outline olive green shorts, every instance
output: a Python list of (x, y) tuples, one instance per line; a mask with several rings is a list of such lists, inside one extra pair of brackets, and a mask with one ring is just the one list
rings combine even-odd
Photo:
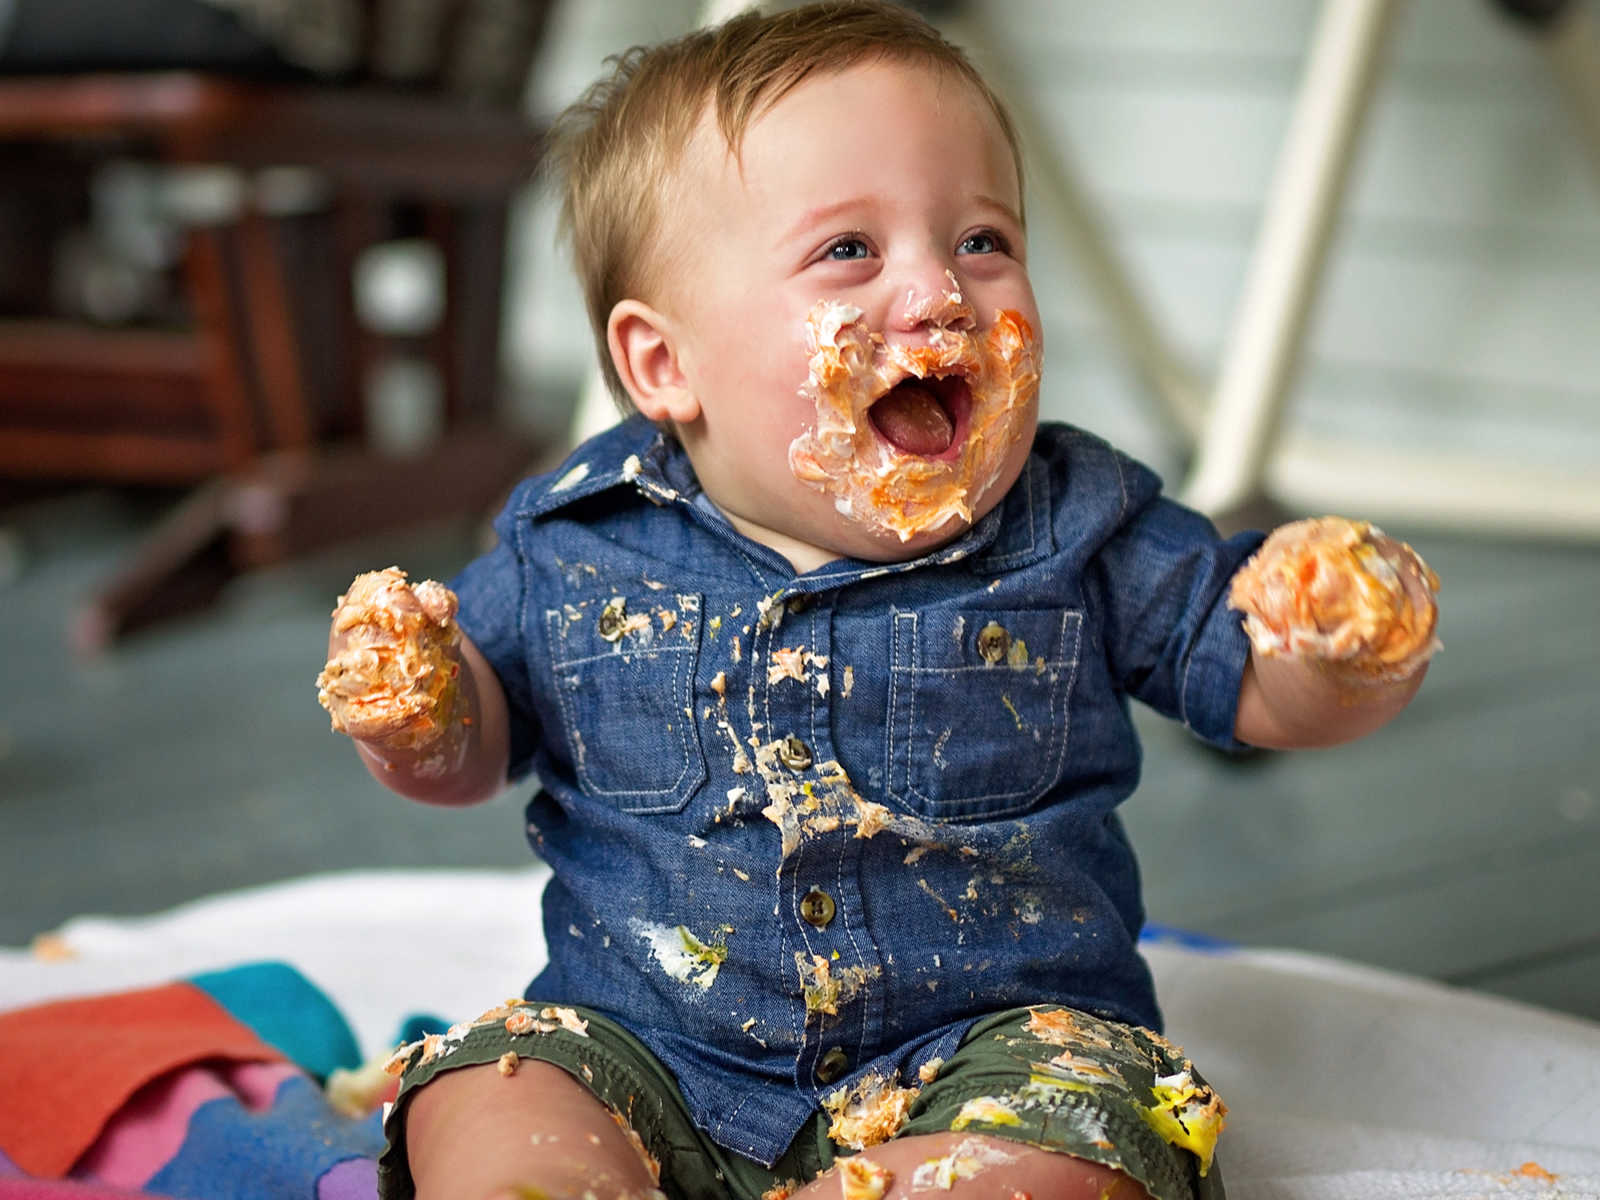
[(1156, 1200), (1220, 1200), (1225, 1195), (1212, 1152), (1226, 1109), (1178, 1048), (1151, 1031), (1048, 1005), (1011, 1010), (980, 1020), (930, 1080), (871, 1080), (831, 1097), (770, 1169), (717, 1145), (697, 1129), (671, 1074), (638, 1039), (597, 1012), (527, 1003), (508, 1004), (475, 1021), (401, 1049), (395, 1065), (405, 1064), (399, 1094), (385, 1124), (389, 1142), (379, 1167), (379, 1195), (386, 1200), (411, 1200), (414, 1191), (406, 1157), (404, 1119), (408, 1097), (441, 1071), (503, 1060), (508, 1055), (556, 1064), (583, 1083), (634, 1131), (659, 1172), (659, 1187), (670, 1200), (755, 1200), (810, 1181), (842, 1158), (884, 1139), (966, 1131), (975, 1137), (919, 1168), (916, 1186), (949, 1187), (954, 1180), (981, 1171), (995, 1160), (979, 1134), (1065, 1153), (1120, 1170), (1141, 1183)]

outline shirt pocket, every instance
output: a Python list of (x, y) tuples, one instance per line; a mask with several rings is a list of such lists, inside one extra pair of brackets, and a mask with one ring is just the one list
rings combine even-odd
[(1055, 610), (948, 610), (893, 613), (888, 705), (887, 778), (890, 798), (911, 811), (947, 821), (999, 817), (1025, 812), (1061, 778), (1069, 738), (1071, 696), (1078, 669), (1082, 626), (1081, 611)]
[(576, 777), (585, 793), (613, 804), (621, 811), (644, 814), (680, 812), (707, 777), (706, 763), (691, 710), (698, 655), (702, 598), (698, 593), (668, 596), (655, 592), (635, 595), (616, 594), (545, 611), (545, 616), (564, 737)]

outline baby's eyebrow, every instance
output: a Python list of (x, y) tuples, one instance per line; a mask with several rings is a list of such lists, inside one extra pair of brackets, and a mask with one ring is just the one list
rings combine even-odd
[(781, 245), (801, 236), (813, 228), (832, 220), (843, 213), (860, 208), (867, 201), (862, 197), (854, 197), (815, 207), (806, 211), (780, 238), (777, 244)]
[(1019, 226), (1023, 224), (1019, 213), (1010, 205), (1000, 199), (983, 194), (978, 194), (973, 199), (980, 205), (995, 209), (1013, 223)]

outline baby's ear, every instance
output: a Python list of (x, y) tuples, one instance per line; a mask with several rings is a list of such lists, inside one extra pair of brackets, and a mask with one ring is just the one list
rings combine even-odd
[(641, 414), (655, 423), (688, 424), (699, 417), (699, 405), (681, 369), (669, 322), (662, 314), (640, 301), (625, 298), (614, 306), (608, 319), (607, 340), (611, 356), (621, 381)]

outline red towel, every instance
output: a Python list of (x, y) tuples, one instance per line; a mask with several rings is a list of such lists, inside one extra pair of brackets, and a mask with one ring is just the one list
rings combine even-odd
[(174, 1069), (205, 1060), (244, 1062), (281, 1061), (283, 1057), (197, 987), (177, 983), (139, 991), (55, 1002), (0, 1014), (0, 1150), (25, 1173), (42, 1178), (60, 1178), (93, 1145), (107, 1122), (139, 1088)]
[(152, 1200), (152, 1193), (133, 1192), (96, 1185), (53, 1180), (49, 1181), (21, 1179), (0, 1179), (0, 1200)]

